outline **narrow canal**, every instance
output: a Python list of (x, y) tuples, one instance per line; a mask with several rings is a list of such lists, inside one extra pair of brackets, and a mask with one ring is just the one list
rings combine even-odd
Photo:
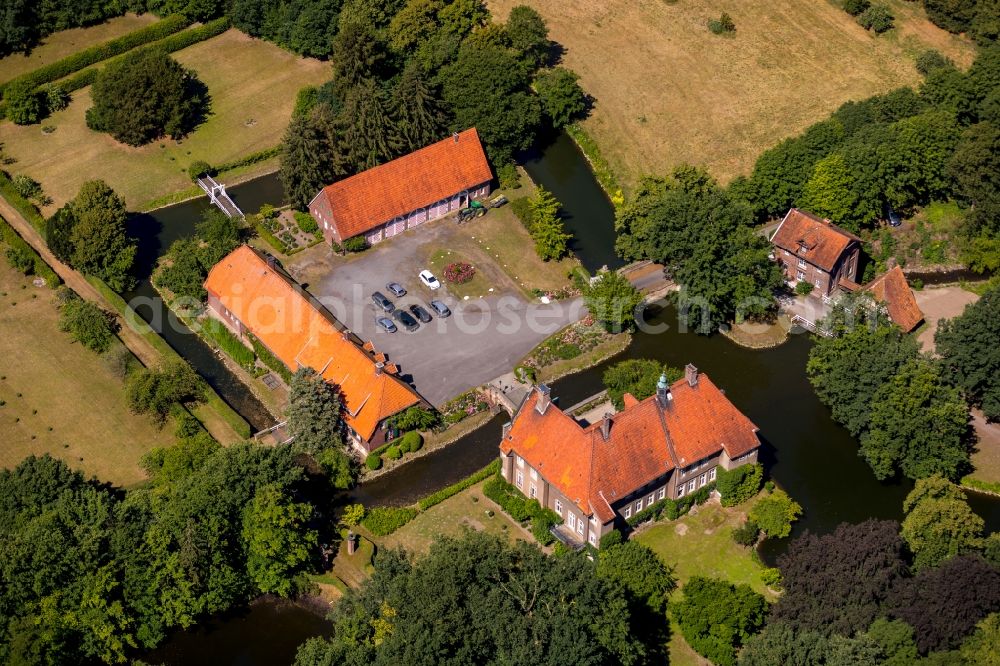
[[(841, 522), (856, 522), (871, 518), (902, 519), (902, 500), (913, 485), (909, 481), (879, 482), (858, 454), (858, 443), (830, 418), (827, 408), (819, 402), (805, 376), (805, 364), (812, 343), (807, 335), (795, 335), (782, 346), (765, 351), (740, 348), (719, 335), (708, 337), (679, 332), (672, 306), (649, 309), (646, 322), (657, 332), (639, 332), (625, 352), (598, 366), (552, 383), (553, 395), (566, 407), (602, 390), (601, 376), (608, 365), (629, 358), (653, 358), (677, 367), (692, 363), (708, 374), (759, 427), (764, 444), (762, 458), (769, 474), (804, 507), (804, 515), (794, 529), (793, 536), (805, 531), (828, 532)], [(168, 664), (206, 664), (235, 663), (249, 665), (291, 663), (296, 648), (306, 637), (328, 632), (328, 625), (287, 611), (278, 612), (273, 603), (261, 603), (233, 618), (216, 618), (197, 631), (179, 632), (146, 660)], [(530, 175), (563, 202), (568, 226), (575, 235), (575, 249), (589, 270), (623, 265), (614, 254), (613, 209), (574, 143), (563, 134), (525, 165)], [(460, 479), (494, 460), (504, 416), (498, 416), (480, 429), (442, 449), (377, 478), (352, 492), (353, 499), (369, 505), (404, 505)], [(969, 503), (986, 521), (988, 530), (1000, 530), (1000, 499), (972, 494)], [(787, 547), (788, 539), (766, 542), (762, 555), (770, 561)], [(158, 216), (166, 222), (176, 219), (172, 214)], [(161, 242), (169, 236), (160, 231)]]

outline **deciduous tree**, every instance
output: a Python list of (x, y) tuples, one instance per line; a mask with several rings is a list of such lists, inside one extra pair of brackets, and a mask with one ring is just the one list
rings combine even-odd
[(90, 349), (99, 353), (104, 353), (109, 349), (115, 337), (116, 323), (112, 315), (95, 304), (78, 298), (75, 294), (60, 305), (59, 327), (62, 331), (69, 332), (74, 339)]
[(86, 273), (103, 279), (111, 288), (120, 293), (129, 289), (134, 282), (131, 271), (138, 248), (126, 232), (126, 210), (124, 201), (102, 180), (84, 182), (72, 203), (72, 214), (73, 220), (69, 237), (69, 245), (73, 248), (69, 259), (74, 267)]
[(669, 385), (683, 377), (683, 371), (674, 367), (666, 366), (657, 361), (650, 359), (629, 359), (612, 365), (605, 370), (602, 377), (603, 384), (608, 391), (608, 396), (617, 411), (621, 411), (624, 407), (623, 397), (626, 392), (632, 394), (637, 400), (642, 400), (655, 394), (657, 385), (661, 375), (665, 375)]
[(561, 128), (579, 118), (587, 111), (587, 100), (584, 92), (577, 82), (580, 77), (574, 72), (562, 67), (556, 67), (549, 70), (544, 71), (537, 76), (534, 83), (534, 87), (541, 99), (543, 108), (545, 112), (551, 120), (554, 127)]
[(676, 587), (676, 579), (672, 568), (663, 563), (652, 549), (634, 540), (631, 540), (599, 550), (597, 571), (598, 575), (621, 584), (653, 613), (662, 617), (666, 610), (669, 596)]
[(736, 662), (737, 651), (749, 638), (763, 627), (768, 608), (766, 600), (746, 584), (735, 585), (723, 580), (694, 576), (682, 587), (683, 599), (671, 606), (671, 614), (680, 627), (687, 642), (698, 653), (720, 666), (733, 666)]
[(536, 10), (525, 5), (517, 5), (511, 9), (506, 25), (506, 31), (512, 47), (534, 66), (544, 65), (550, 46), (547, 27), (544, 20)]
[(987, 290), (977, 302), (967, 306), (961, 315), (952, 319), (941, 321), (935, 336), (936, 349), (941, 356), (949, 376), (962, 390), (969, 401), (982, 407), (984, 413), (990, 420), (1000, 420), (1000, 345), (995, 344), (1000, 338), (1000, 285)]
[(279, 486), (269, 485), (258, 489), (252, 501), (244, 512), (242, 536), (247, 548), (247, 569), (250, 577), (262, 592), (288, 596), (293, 590), (292, 574), (308, 560), (311, 548), (316, 545), (317, 537), (316, 532), (304, 528), (313, 508), (307, 504), (290, 502)]
[(950, 557), (978, 550), (983, 546), (982, 533), (984, 525), (983, 519), (972, 511), (963, 492), (956, 486), (940, 475), (917, 480), (915, 489), (905, 499), (903, 507), (907, 515), (902, 524), (902, 534), (914, 555), (914, 566), (919, 569), (937, 565)]
[(791, 531), (791, 525), (802, 513), (802, 507), (782, 490), (778, 489), (763, 497), (754, 504), (749, 513), (749, 518), (765, 533), (770, 537), (781, 538), (787, 537)]
[(642, 294), (624, 277), (615, 271), (609, 271), (601, 274), (595, 283), (587, 287), (584, 293), (584, 299), (590, 313), (609, 330), (618, 332), (631, 329), (635, 324), (636, 313), (643, 300)]
[(289, 433), (294, 439), (294, 444), (297, 449), (314, 454), (326, 449), (340, 447), (341, 405), (337, 389), (310, 368), (300, 368), (291, 378), (289, 404), (286, 412)]

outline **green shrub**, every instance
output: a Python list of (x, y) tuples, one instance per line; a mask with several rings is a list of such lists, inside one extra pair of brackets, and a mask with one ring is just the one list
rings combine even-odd
[(708, 27), (711, 32), (716, 35), (731, 34), (736, 31), (736, 26), (731, 16), (724, 11), (718, 19), (712, 19), (708, 21)]
[(286, 384), (290, 383), (292, 374), (288, 367), (268, 350), (254, 335), (248, 334), (249, 341), (250, 340), (257, 358), (269, 368), (283, 378)]
[(282, 254), (288, 255), (288, 247), (265, 227), (263, 223), (257, 222), (254, 226), (258, 236), (270, 245), (277, 251)]
[(223, 17), (206, 23), (197, 27), (173, 34), (149, 47), (163, 50), (169, 53), (180, 50), (223, 33), (230, 28), (230, 18)]
[(9, 203), (28, 220), (37, 232), (47, 241), (48, 239), (46, 220), (34, 205), (20, 194), (8, 174), (0, 171), (0, 192)]
[(496, 459), (483, 469), (468, 477), (460, 481), (434, 493), (420, 500), (418, 504), (421, 510), (425, 510), (457, 494), (488, 477), (497, 475), (500, 469), (500, 460)]
[(615, 545), (623, 543), (623, 535), (619, 530), (615, 529), (601, 536), (599, 543), (601, 549), (605, 549)]
[(361, 523), (366, 529), (376, 536), (387, 536), (410, 521), (418, 514), (418, 510), (410, 507), (376, 507), (367, 512)]
[(60, 307), (59, 326), (61, 331), (70, 333), (73, 339), (90, 349), (99, 353), (107, 352), (115, 338), (116, 322), (112, 314), (105, 311), (95, 304), (81, 299), (74, 294), (70, 298), (66, 299)]
[(649, 520), (657, 520), (662, 515), (669, 504), (676, 504), (673, 500), (666, 498), (648, 506), (644, 509), (634, 514), (626, 520), (631, 527), (634, 527)]
[(383, 463), (382, 458), (380, 454), (375, 452), (371, 452), (366, 458), (365, 464), (368, 469), (373, 471), (377, 470), (381, 468)]
[(280, 146), (275, 146), (242, 157), (231, 161), (218, 164), (214, 168), (215, 173), (220, 173), (255, 164), (272, 158), (278, 155), (280, 151)]
[(418, 431), (408, 431), (400, 439), (400, 448), (408, 452), (414, 452), (419, 451), (423, 443), (423, 438)]
[(761, 574), (762, 582), (768, 587), (774, 589), (781, 589), (783, 580), (780, 570), (778, 568), (768, 567)]
[(804, 280), (797, 282), (795, 289), (795, 292), (800, 295), (807, 296), (813, 291), (815, 287), (814, 284)]
[(497, 169), (497, 173), (500, 189), (516, 189), (521, 188), (520, 175), (514, 163), (509, 162), (504, 164)]
[(33, 89), (44, 84), (63, 78), (88, 66), (108, 59), (126, 52), (136, 47), (156, 41), (175, 33), (190, 25), (192, 21), (180, 15), (171, 15), (151, 25), (144, 27), (122, 36), (77, 52), (67, 57), (24, 74), (0, 87), (6, 100), (9, 86), (27, 84)]
[(317, 223), (313, 217), (308, 213), (299, 211), (295, 211), (293, 215), (297, 225), (302, 232), (311, 234), (316, 232), (319, 228)]
[[(9, 261), (15, 255), (18, 261), (23, 262), (30, 259), (31, 265), (30, 273), (43, 278), (48, 286), (53, 288), (60, 284), (60, 280), (58, 276), (27, 242), (8, 224), (6, 220), (0, 217), (0, 239), (9, 246), (10, 252), (6, 253)], [(3, 190), (3, 181), (7, 179), (1, 178), (0, 183), (0, 190)]]
[(242, 367), (248, 369), (253, 367), (255, 358), (254, 352), (241, 342), (237, 336), (220, 321), (209, 317), (204, 320), (201, 329), (202, 333), (212, 342), (225, 352), (232, 359)]
[(955, 67), (954, 62), (936, 50), (932, 49), (928, 49), (921, 52), (917, 57), (915, 61), (916, 68), (921, 75), (926, 77), (933, 71), (937, 69)]
[(399, 459), (403, 456), (399, 446), (393, 445), (388, 448), (385, 453), (385, 457), (390, 460), (394, 461)]
[(192, 182), (196, 182), (200, 177), (207, 175), (214, 175), (211, 165), (201, 159), (191, 164), (188, 169), (188, 174)]
[(355, 253), (365, 251), (369, 246), (367, 240), (362, 236), (356, 236), (345, 240), (342, 244), (342, 246), (345, 251)]
[(753, 497), (759, 490), (763, 475), (763, 468), (758, 462), (750, 465), (742, 465), (730, 471), (725, 470), (722, 466), (717, 468), (717, 476), (716, 485), (721, 495), (721, 502), (723, 506), (733, 506), (746, 501)]
[(760, 532), (759, 527), (752, 520), (746, 520), (742, 525), (732, 530), (732, 537), (734, 542), (743, 546), (751, 546), (756, 543)]
[(861, 26), (878, 34), (884, 33), (893, 27), (894, 18), (889, 7), (881, 3), (873, 4), (857, 16), (857, 21)]
[(530, 200), (528, 196), (511, 200), (509, 205), (514, 214), (525, 228), (530, 232), (533, 227), (533, 216), (531, 211)]
[(554, 526), (562, 522), (561, 517), (553, 511), (549, 509), (539, 509), (531, 519), (532, 524), (531, 529), (533, 535), (539, 543), (545, 546), (550, 545), (555, 539), (550, 530)]
[(844, 11), (853, 16), (857, 16), (869, 8), (871, 4), (869, 0), (843, 0), (842, 7)]
[(523, 522), (532, 518), (537, 510), (538, 505), (536, 501), (527, 499), (512, 485), (508, 483), (498, 474), (488, 481), (483, 488), (484, 495), (496, 502), (515, 522)]

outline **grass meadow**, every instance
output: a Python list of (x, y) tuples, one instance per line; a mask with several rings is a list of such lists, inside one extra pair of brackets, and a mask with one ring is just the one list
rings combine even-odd
[[(487, 0), (493, 15), (504, 20), (512, 7), (523, 2), (536, 8), (548, 22), (551, 38), (564, 47), (563, 64), (579, 73), (582, 87), (596, 99), (592, 115), (583, 124), (626, 189), (646, 173), (664, 173), (681, 162), (705, 166), (724, 183), (749, 171), (760, 152), (822, 119), (846, 100), (859, 99), (920, 81), (913, 60), (921, 50), (935, 47), (965, 67), (973, 58), (973, 45), (930, 24), (918, 3), (889, 0), (898, 27), (879, 37), (864, 30), (832, 0), (685, 0), (679, 3), (660, 0), (566, 0), (556, 3), (539, 0)], [(725, 11), (733, 17), (737, 30), (731, 37), (711, 35), (705, 24)]]
[(137, 211), (156, 198), (190, 187), (187, 167), (197, 159), (218, 165), (277, 145), (289, 120), (298, 90), (307, 85), (322, 83), (330, 77), (329, 64), (314, 59), (300, 58), (274, 45), (232, 30), (172, 54), (185, 67), (194, 70), (211, 95), (211, 114), (192, 134), (178, 141), (165, 139), (135, 148), (117, 142), (107, 134), (91, 131), (85, 124), (85, 111), (91, 106), (89, 86), (74, 93), (68, 109), (55, 113), (40, 124), (21, 126), (3, 123), (4, 152), (17, 161), (8, 168), (16, 173), (26, 173), (40, 182), (54, 203), (42, 212), (49, 214), (74, 196), (85, 179), (102, 178), (124, 197), (129, 208)]

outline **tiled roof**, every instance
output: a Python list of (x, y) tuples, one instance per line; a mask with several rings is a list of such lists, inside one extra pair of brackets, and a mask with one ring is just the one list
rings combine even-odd
[(522, 405), (500, 447), (504, 454), (516, 452), (587, 515), (595, 513), (603, 523), (615, 517), (611, 505), (674, 469), (683, 467), (723, 450), (734, 459), (759, 446), (755, 425), (733, 405), (703, 373), (694, 387), (681, 378), (670, 387), (672, 397), (666, 409), (661, 409), (654, 396), (640, 401), (626, 394), (624, 410), (612, 416), (609, 437), (604, 440), (601, 421), (584, 427), (551, 403), (542, 415), (537, 411), (538, 391), (533, 391)]
[(310, 367), (340, 388), (345, 411), (345, 420), (362, 438), (369, 440), (383, 419), (419, 402), (420, 398), (413, 389), (389, 373), (378, 371), (372, 357), (348, 339), (345, 331), (341, 331), (326, 317), (282, 274), (248, 246), (241, 246), (217, 263), (209, 273), (205, 286), (244, 326), (293, 371), (301, 367)]
[(366, 232), (397, 217), (431, 205), (472, 187), (492, 180), (492, 173), (475, 128), (471, 128), (389, 162), (329, 185), (316, 196), (325, 196), (329, 203), (333, 221), (341, 238), (346, 239)]
[[(860, 242), (860, 238), (826, 220), (822, 219), (802, 210), (791, 208), (771, 238), (773, 244), (827, 271), (832, 271), (841, 255), (853, 240)], [(800, 251), (800, 247), (804, 247), (804, 251)]]
[(904, 331), (908, 332), (914, 329), (923, 319), (923, 315), (909, 286), (901, 268), (897, 265), (865, 287), (866, 291), (871, 292), (875, 300), (886, 304), (891, 320)]

